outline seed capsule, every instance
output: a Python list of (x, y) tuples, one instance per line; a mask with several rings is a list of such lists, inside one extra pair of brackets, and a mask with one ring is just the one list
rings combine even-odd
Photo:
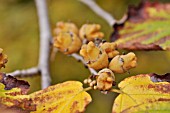
[(108, 61), (108, 57), (105, 51), (101, 51), (99, 47), (98, 47), (92, 42), (87, 43), (89, 44), (85, 44), (81, 47), (80, 54), (82, 57), (83, 55), (84, 60), (89, 63), (87, 65), (92, 68), (97, 70), (107, 67), (109, 62)]
[(99, 71), (97, 79), (97, 89), (104, 91), (110, 90), (112, 87), (114, 80), (115, 82), (115, 77), (113, 73), (110, 69), (104, 68), (106, 69), (101, 69), (103, 70)]
[(58, 48), (59, 50), (65, 54), (71, 54), (79, 51), (81, 47), (82, 44), (80, 39), (75, 33), (69, 32), (63, 32), (59, 33), (55, 38), (54, 36), (54, 47)]
[(80, 28), (79, 35), (82, 40), (87, 39), (89, 41), (94, 41), (95, 38), (103, 38), (104, 36), (104, 34), (98, 30), (102, 29), (100, 28), (102, 27), (98, 24), (85, 24)]
[(56, 28), (54, 29), (54, 33), (57, 35), (62, 32), (71, 32), (77, 35), (78, 35), (78, 30), (77, 26), (73, 23), (69, 22), (64, 22), (60, 21), (62, 22), (57, 22), (56, 24)]
[(137, 63), (137, 59), (136, 55), (132, 52), (129, 53), (125, 55), (118, 55), (112, 59), (109, 65), (109, 70), (110, 68), (113, 72), (118, 73), (122, 73), (126, 72), (130, 69), (136, 67)]

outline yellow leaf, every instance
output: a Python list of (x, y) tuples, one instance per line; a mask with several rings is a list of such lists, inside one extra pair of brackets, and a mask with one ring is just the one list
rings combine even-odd
[(9, 75), (7, 77), (4, 73), (0, 73), (0, 105), (5, 105), (7, 107), (15, 107), (30, 111), (35, 110), (35, 106), (32, 101), (29, 95), (23, 95), (27, 93), (29, 89), (29, 85), (28, 82), (22, 80), (18, 80), (15, 78)]
[(91, 101), (91, 97), (88, 93), (83, 90), (82, 83), (81, 83), (77, 81), (68, 81), (66, 82), (52, 86), (49, 87), (43, 90), (30, 94), (30, 95), (34, 102), (35, 105), (36, 103), (36, 108), (37, 110), (30, 113), (32, 113), (69, 113), (75, 113), (84, 112), (85, 108)]
[(118, 85), (118, 86), (122, 92), (122, 94), (119, 94), (114, 103), (112, 113), (147, 113), (153, 112), (151, 113), (165, 113), (170, 112), (169, 106), (170, 104), (170, 83), (168, 82), (152, 82), (151, 79), (152, 74), (146, 74), (144, 75), (140, 75), (134, 76), (127, 78)]
[(35, 110), (35, 105), (32, 104), (32, 100), (31, 100), (29, 95), (23, 95), (21, 89), (19, 88), (13, 88), (9, 90), (5, 90), (4, 88), (5, 88), (4, 84), (0, 83), (0, 104), (7, 105), (5, 106), (12, 107), (16, 107), (21, 108), (27, 110)]

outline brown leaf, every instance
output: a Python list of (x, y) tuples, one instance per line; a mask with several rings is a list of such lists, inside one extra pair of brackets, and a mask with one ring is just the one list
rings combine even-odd
[(11, 76), (6, 76), (5, 74), (1, 73), (0, 74), (0, 105), (4, 105), (6, 107), (3, 109), (8, 109), (15, 108), (23, 110), (33, 111), (37, 108), (36, 107), (29, 95), (23, 95), (27, 93), (29, 87), (27, 82), (21, 81), (22, 80), (17, 80), (17, 79)]
[(16, 87), (21, 89), (21, 93), (23, 94), (27, 94), (28, 90), (29, 92), (29, 87), (30, 87), (29, 83), (23, 80), (18, 80), (12, 76), (8, 75), (8, 77), (6, 74), (2, 73), (0, 73), (0, 82), (4, 84), (5, 85), (5, 89), (8, 90), (13, 89), (11, 88), (16, 88)]
[(167, 73), (163, 75), (153, 74), (151, 74), (151, 80), (154, 82), (170, 82), (170, 73)]
[(128, 11), (129, 11), (128, 14), (129, 18), (127, 20), (124, 24), (125, 25), (116, 25), (114, 26), (114, 30), (115, 30), (111, 38), (111, 40), (116, 42), (118, 44), (118, 48), (132, 50), (170, 50), (170, 32), (168, 28), (169, 28), (170, 24), (170, 4), (165, 4), (161, 3), (144, 1), (137, 7), (131, 6)]

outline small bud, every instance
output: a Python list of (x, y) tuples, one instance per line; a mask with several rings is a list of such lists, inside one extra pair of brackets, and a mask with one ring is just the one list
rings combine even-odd
[(96, 90), (97, 88), (97, 86), (94, 86), (93, 89)]
[(94, 85), (92, 82), (88, 85), (91, 87)]
[(86, 84), (88, 83), (88, 79), (86, 79), (83, 81), (85, 85)]
[(91, 84), (90, 83), (93, 81), (89, 78), (87, 82), (87, 83)]

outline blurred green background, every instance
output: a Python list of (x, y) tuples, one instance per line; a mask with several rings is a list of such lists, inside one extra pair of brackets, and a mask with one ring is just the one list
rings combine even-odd
[[(37, 17), (36, 12), (35, 4), (33, 0), (0, 0), (0, 48), (3, 48), (5, 53), (8, 55), (9, 59), (5, 69), (2, 69), (1, 72), (11, 72), (17, 69), (25, 69), (37, 65), (38, 61), (39, 45), (39, 34)], [(88, 22), (101, 24), (102, 30), (105, 34), (105, 39), (108, 40), (113, 30), (103, 19), (98, 16), (86, 6), (77, 0), (48, 0), (49, 12), (51, 27), (53, 29), (57, 21), (71, 21), (76, 23), (79, 27), (83, 24)], [(126, 74), (116, 75), (116, 82), (118, 83), (122, 80), (128, 76), (145, 73), (150, 73), (154, 72), (160, 74), (170, 72), (170, 66), (169, 68), (170, 60), (170, 52), (162, 51), (135, 51), (138, 58), (138, 64), (137, 68), (130, 70), (130, 74)], [(61, 53), (57, 53), (55, 61), (51, 62), (51, 66), (52, 84), (55, 84), (69, 80), (77, 80), (82, 82), (90, 74), (86, 68), (80, 63), (76, 61), (76, 60)], [(89, 93), (92, 95), (93, 101), (87, 108), (86, 113), (111, 113), (112, 105), (116, 94), (110, 93), (106, 95), (102, 94), (98, 91), (90, 91)], [(120, 19), (126, 10), (129, 4), (136, 4), (140, 1), (134, 0), (96, 0), (99, 5), (114, 16), (115, 18)], [(19, 78), (29, 81), (31, 88), (30, 93), (40, 89), (40, 76), (35, 76), (33, 77)]]

